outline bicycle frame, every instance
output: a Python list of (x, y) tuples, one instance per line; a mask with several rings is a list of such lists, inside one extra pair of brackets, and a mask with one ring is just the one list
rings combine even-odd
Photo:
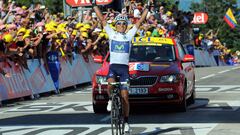
[(129, 85), (129, 83), (127, 82), (112, 82), (114, 83), (112, 83), (104, 82), (100, 84), (104, 84), (116, 86), (115, 87), (112, 91), (112, 98), (111, 115), (111, 123), (112, 135), (123, 135), (124, 133), (124, 127), (123, 110), (124, 112), (123, 107), (122, 100), (120, 90), (120, 86), (123, 85)]

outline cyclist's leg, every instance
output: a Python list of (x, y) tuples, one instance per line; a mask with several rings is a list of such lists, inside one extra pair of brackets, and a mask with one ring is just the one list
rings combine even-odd
[[(130, 133), (131, 131), (129, 124), (128, 118), (129, 118), (130, 107), (129, 102), (129, 95), (128, 97), (129, 91), (128, 93), (129, 88), (128, 87), (130, 86), (123, 86), (125, 85), (121, 86), (121, 94), (123, 106), (123, 110), (124, 122), (124, 127), (123, 131), (126, 133)], [(125, 74), (123, 78), (125, 79), (121, 80), (122, 83), (122, 81), (124, 82), (128, 81), (129, 75), (127, 74)]]
[[(116, 66), (114, 65), (110, 65), (109, 68), (109, 72), (107, 77), (107, 81), (110, 83), (117, 81), (115, 80), (117, 79), (115, 79), (117, 75), (116, 74), (116, 68), (115, 70)], [(107, 93), (109, 98), (107, 105), (107, 111), (111, 111), (112, 104), (111, 97), (112, 99), (111, 92), (114, 88), (114, 86), (110, 85), (108, 85)]]
[[(129, 123), (128, 122), (129, 112), (130, 108), (129, 105), (130, 107), (129, 102), (129, 92), (128, 94), (129, 86), (127, 85), (122, 85), (121, 88), (121, 94), (123, 102), (123, 108), (124, 112), (123, 113), (125, 122)], [(120, 76), (120, 82), (127, 82), (129, 79), (129, 70), (128, 66), (124, 67), (122, 69), (122, 74)]]
[[(115, 80), (116, 76), (115, 69), (114, 71), (115, 66), (114, 65), (110, 65), (109, 67), (109, 71), (107, 77), (107, 81), (110, 83), (117, 81)], [(112, 85), (108, 85), (107, 93), (110, 98), (111, 96), (111, 91), (112, 91), (114, 87)]]
[[(111, 97), (111, 91), (112, 91), (114, 87), (112, 85), (108, 85), (107, 92), (108, 96)], [(115, 82), (115, 78), (108, 78), (107, 81), (109, 83)]]
[(127, 89), (123, 89), (121, 90), (121, 94), (123, 101), (123, 108), (124, 112), (123, 110), (124, 116), (124, 121), (128, 123), (129, 112), (130, 110), (129, 103), (128, 90)]

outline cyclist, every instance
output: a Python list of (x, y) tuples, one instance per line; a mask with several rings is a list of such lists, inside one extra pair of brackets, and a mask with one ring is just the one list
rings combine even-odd
[[(106, 32), (109, 36), (109, 40), (110, 60), (110, 64), (108, 76), (108, 80), (107, 80), (109, 83), (114, 82), (117, 76), (120, 76), (120, 82), (124, 82), (128, 81), (129, 77), (129, 69), (128, 65), (129, 61), (129, 55), (131, 46), (131, 42), (141, 24), (145, 19), (148, 13), (149, 9), (150, 2), (148, 2), (148, 4), (141, 17), (135, 25), (130, 30), (126, 32), (128, 25), (128, 17), (120, 14), (115, 17), (115, 23), (116, 31), (113, 30), (104, 18), (100, 10), (96, 5), (96, 0), (92, 0), (92, 4), (94, 11), (95, 11), (98, 18), (102, 24)], [(129, 114), (128, 88), (128, 86), (121, 86), (121, 95), (123, 99), (124, 119), (124, 132), (130, 132), (130, 128), (128, 120)], [(108, 101), (107, 110), (111, 112), (111, 100)], [(110, 92), (113, 88), (109, 84), (108, 89), (108, 93), (109, 97), (111, 97)]]

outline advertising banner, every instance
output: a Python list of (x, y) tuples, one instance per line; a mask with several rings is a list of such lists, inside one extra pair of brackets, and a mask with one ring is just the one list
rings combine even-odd
[(193, 24), (206, 24), (208, 21), (208, 14), (203, 12), (196, 12), (194, 13), (194, 17), (192, 23)]
[(22, 71), (19, 67), (16, 67), (13, 63), (9, 63), (13, 66), (11, 68), (2, 66), (4, 65), (2, 64), (4, 63), (0, 63), (0, 66), (3, 67), (4, 71), (12, 74), (10, 78), (3, 77), (5, 76), (0, 75), (0, 100), (4, 100), (11, 99), (28, 96), (31, 96), (32, 94), (31, 85), (30, 87), (29, 83), (26, 78), (25, 72), (29, 72), (26, 70)]
[(72, 86), (83, 83), (89, 82), (91, 81), (91, 77), (88, 71), (89, 70), (89, 66), (86, 65), (84, 60), (83, 60), (82, 56), (78, 55), (76, 55), (72, 64), (68, 63), (70, 62), (63, 59), (61, 59), (61, 64), (62, 72), (60, 74), (60, 88), (63, 88)]
[[(0, 101), (29, 96), (56, 90), (54, 83), (55, 78), (52, 78), (50, 73), (47, 73), (42, 60), (41, 59), (41, 63), (36, 59), (32, 60), (28, 60), (28, 66), (30, 70), (21, 69), (20, 66), (16, 67), (14, 63), (10, 63), (13, 67), (4, 67), (4, 63), (0, 62), (0, 66), (7, 72), (11, 74), (11, 78), (7, 78), (0, 74)], [(100, 66), (100, 64), (94, 63), (92, 58), (89, 58), (89, 62), (85, 62), (85, 61), (81, 55), (75, 55), (72, 64), (67, 60), (60, 58), (61, 67), (62, 69), (60, 73), (58, 83), (59, 81), (59, 87), (62, 88), (70, 87), (79, 84), (90, 82), (92, 77), (94, 73)]]
[(55, 90), (52, 79), (51, 80), (51, 75), (47, 73), (43, 65), (43, 62), (40, 63), (42, 63), (41, 66), (37, 59), (33, 59), (35, 60), (28, 60), (28, 65), (31, 72), (26, 71), (25, 73), (27, 81), (29, 84), (32, 90), (33, 94), (38, 94), (47, 92)]
[[(72, 7), (78, 7), (87, 6), (91, 6), (91, 0), (66, 0), (66, 3)], [(109, 4), (114, 0), (96, 0), (96, 4), (99, 5), (105, 5)]]

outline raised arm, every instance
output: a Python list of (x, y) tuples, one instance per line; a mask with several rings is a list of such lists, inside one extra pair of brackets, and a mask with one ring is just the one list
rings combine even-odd
[(96, 0), (92, 0), (92, 4), (94, 11), (95, 11), (98, 18), (104, 27), (105, 26), (107, 25), (107, 22), (103, 16), (100, 10), (96, 4)]
[(150, 1), (148, 0), (147, 6), (145, 6), (145, 10), (143, 12), (139, 21), (135, 24), (138, 29), (142, 23), (145, 19), (148, 13), (150, 4)]

